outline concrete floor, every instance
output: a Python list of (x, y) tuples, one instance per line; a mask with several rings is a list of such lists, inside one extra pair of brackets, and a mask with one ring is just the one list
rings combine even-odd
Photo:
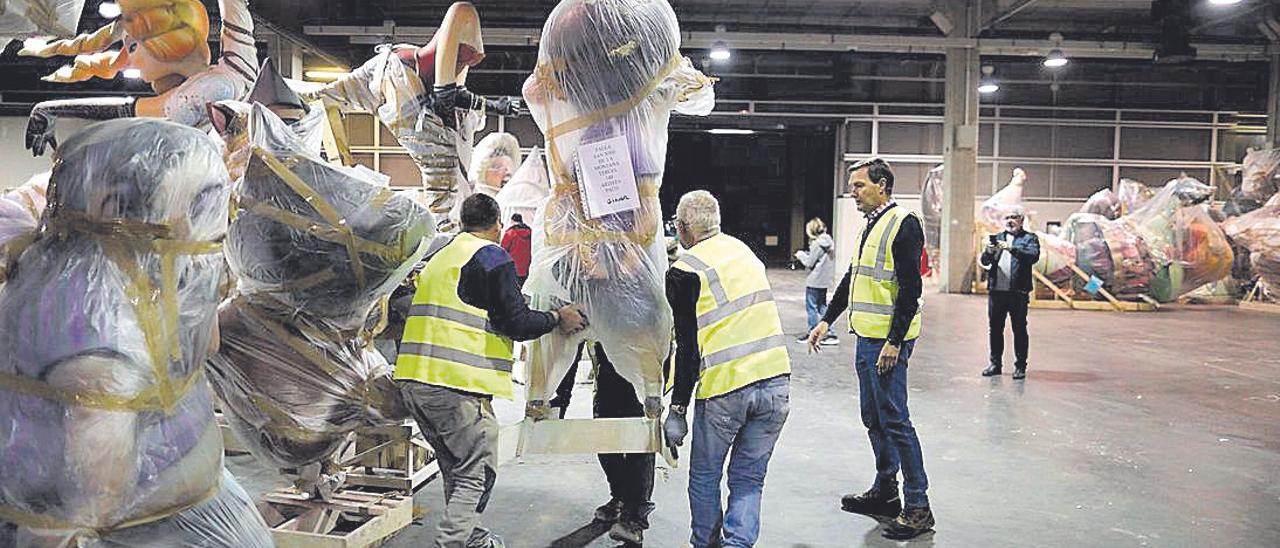
[[(911, 363), (911, 413), (923, 445), (937, 532), (908, 543), (913, 546), (1280, 546), (1280, 316), (1222, 308), (1195, 308), (1140, 314), (1032, 310), (1030, 322), (1032, 349), (1027, 381), (978, 376), (986, 360), (985, 300), (981, 297), (926, 295), (925, 330)], [(793, 342), (792, 411), (770, 466), (763, 506), (762, 547), (831, 547), (899, 545), (881, 538), (877, 522), (838, 510), (840, 495), (867, 488), (875, 472), (869, 446), (856, 409), (857, 386), (852, 367), (852, 337), (845, 336), (840, 347), (813, 356)], [(588, 526), (593, 508), (609, 497), (594, 455), (533, 458), (504, 466), (484, 522), (514, 547), (613, 546), (602, 531)], [(648, 546), (685, 547), (688, 535), (687, 469), (659, 469)], [(392, 547), (428, 546), (443, 503), (439, 483), (432, 483), (415, 497), (425, 517), (387, 543)], [(781, 270), (770, 273), (788, 333), (804, 331), (803, 275)], [(232, 471), (254, 476), (245, 483), (265, 485), (269, 477), (238, 460)], [(588, 414), (589, 386), (580, 386), (573, 415)], [(519, 420), (518, 404), (499, 410), (505, 422)]]

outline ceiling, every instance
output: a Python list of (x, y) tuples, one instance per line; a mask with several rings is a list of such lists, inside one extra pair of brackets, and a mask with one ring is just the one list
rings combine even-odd
[[(1260, 23), (1275, 20), (1280, 11), (1271, 0), (1245, 0), (1234, 6), (1210, 6), (1206, 0), (1154, 0), (1186, 5), (1184, 26), (1201, 52), (1199, 60), (1176, 66), (1152, 65), (1149, 52), (1165, 31), (1152, 15), (1152, 0), (968, 0), (969, 12), (956, 12), (947, 7), (958, 0), (671, 0), (685, 33), (686, 53), (710, 73), (720, 76), (723, 96), (745, 99), (941, 102), (942, 50), (945, 46), (979, 47), (984, 61), (1012, 83), (1002, 101), (1018, 104), (1060, 104), (1073, 102), (1088, 105), (1264, 110), (1267, 87), (1266, 54), (1277, 51)], [(446, 0), (253, 0), (259, 38), (278, 33), (303, 46), (309, 66), (356, 65), (370, 54), (373, 45), (387, 40), (425, 43), (451, 2)], [(473, 74), (473, 87), (482, 92), (513, 94), (534, 63), (536, 37), (555, 0), (475, 0), (483, 22), (488, 58)], [(145, 85), (123, 79), (63, 87), (40, 82), (37, 77), (56, 68), (59, 62), (15, 58), (16, 45), (9, 45), (0, 56), (0, 108), (12, 111), (44, 98), (145, 92)], [(1057, 44), (1075, 61), (1066, 70), (1048, 73), (1038, 65), (1038, 57)], [(726, 39), (736, 51), (731, 63), (711, 64), (704, 48), (717, 39)], [(97, 0), (88, 0), (82, 30), (95, 28), (104, 22), (96, 13)], [(979, 30), (968, 36), (944, 33), (967, 15)], [(1054, 31), (1063, 35), (1061, 44), (1049, 40)], [(216, 20), (215, 0), (206, 0)], [(1047, 92), (1055, 80), (1059, 91)]]

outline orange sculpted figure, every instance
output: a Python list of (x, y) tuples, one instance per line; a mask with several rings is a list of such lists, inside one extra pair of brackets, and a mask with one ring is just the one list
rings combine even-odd
[[(24, 48), (19, 55), (40, 57), (75, 56), (72, 63), (43, 78), (50, 82), (71, 83), (98, 78), (112, 78), (128, 69), (137, 70), (158, 95), (151, 97), (92, 98), (41, 102), (33, 109), (27, 127), (26, 146), (40, 156), (48, 146), (56, 146), (54, 128), (58, 115), (98, 120), (132, 116), (161, 117), (189, 126), (202, 126), (209, 122), (206, 103), (244, 97), (255, 78), (256, 54), (247, 0), (220, 0), (222, 54), (213, 66), (207, 41), (210, 22), (205, 6), (199, 0), (119, 0), (123, 15), (109, 25), (70, 40), (58, 40), (36, 48)], [(120, 50), (108, 50), (118, 43), (123, 44)]]

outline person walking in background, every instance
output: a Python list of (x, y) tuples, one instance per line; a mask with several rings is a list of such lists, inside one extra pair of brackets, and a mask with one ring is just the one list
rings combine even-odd
[(509, 253), (515, 265), (518, 285), (522, 289), (524, 284), (528, 277), (531, 258), (531, 228), (523, 222), (522, 214), (514, 213), (511, 218), (513, 224), (504, 233), (500, 246)]
[[(921, 447), (907, 407), (907, 366), (922, 328), (920, 258), (925, 239), (920, 216), (892, 202), (894, 175), (886, 161), (874, 159), (857, 163), (850, 168), (849, 188), (854, 192), (858, 209), (868, 218), (857, 255), (838, 286), (826, 314), (809, 335), (810, 350), (819, 351), (822, 338), (841, 313), (848, 309), (850, 329), (856, 334), (855, 367), (858, 379), (862, 421), (867, 429), (877, 469), (871, 488), (862, 494), (845, 495), (840, 502), (843, 510), (882, 519), (897, 516), (885, 526), (883, 537), (904, 541), (931, 530), (935, 522), (926, 492), (928, 487)], [(903, 496), (899, 498), (897, 473), (903, 475)]]
[(989, 236), (986, 247), (980, 258), (981, 265), (990, 270), (988, 289), (988, 301), (990, 357), (988, 366), (981, 374), (986, 377), (1001, 375), (1004, 349), (1004, 330), (1006, 315), (1012, 325), (1015, 355), (1015, 368), (1013, 379), (1025, 379), (1029, 344), (1027, 321), (1029, 294), (1032, 289), (1032, 270), (1040, 255), (1039, 241), (1036, 234), (1024, 230), (1024, 214), (1022, 208), (1016, 208), (1007, 213), (1004, 219), (1006, 231)]
[[(806, 223), (806, 233), (809, 239), (809, 250), (796, 250), (795, 257), (804, 267), (810, 271), (806, 279), (806, 296), (805, 300), (808, 324), (808, 330), (797, 339), (797, 343), (806, 343), (808, 339), (808, 332), (812, 330), (825, 313), (828, 307), (827, 292), (834, 277), (835, 265), (835, 248), (833, 239), (828, 233), (827, 227), (821, 219), (815, 217)], [(839, 338), (833, 333), (828, 333), (820, 343), (824, 345), (839, 345)]]

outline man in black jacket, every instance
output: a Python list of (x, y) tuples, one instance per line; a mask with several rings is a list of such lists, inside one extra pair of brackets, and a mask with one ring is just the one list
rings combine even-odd
[(999, 234), (989, 236), (987, 246), (980, 259), (982, 266), (990, 271), (988, 278), (989, 301), (990, 357), (989, 365), (982, 373), (983, 377), (1001, 375), (1004, 346), (1004, 329), (1006, 315), (1010, 318), (1014, 335), (1015, 363), (1014, 379), (1025, 379), (1029, 341), (1027, 330), (1027, 318), (1029, 294), (1032, 289), (1032, 269), (1039, 258), (1040, 252), (1038, 237), (1033, 233), (1023, 230), (1024, 214), (1020, 207), (1005, 214), (1005, 230)]

